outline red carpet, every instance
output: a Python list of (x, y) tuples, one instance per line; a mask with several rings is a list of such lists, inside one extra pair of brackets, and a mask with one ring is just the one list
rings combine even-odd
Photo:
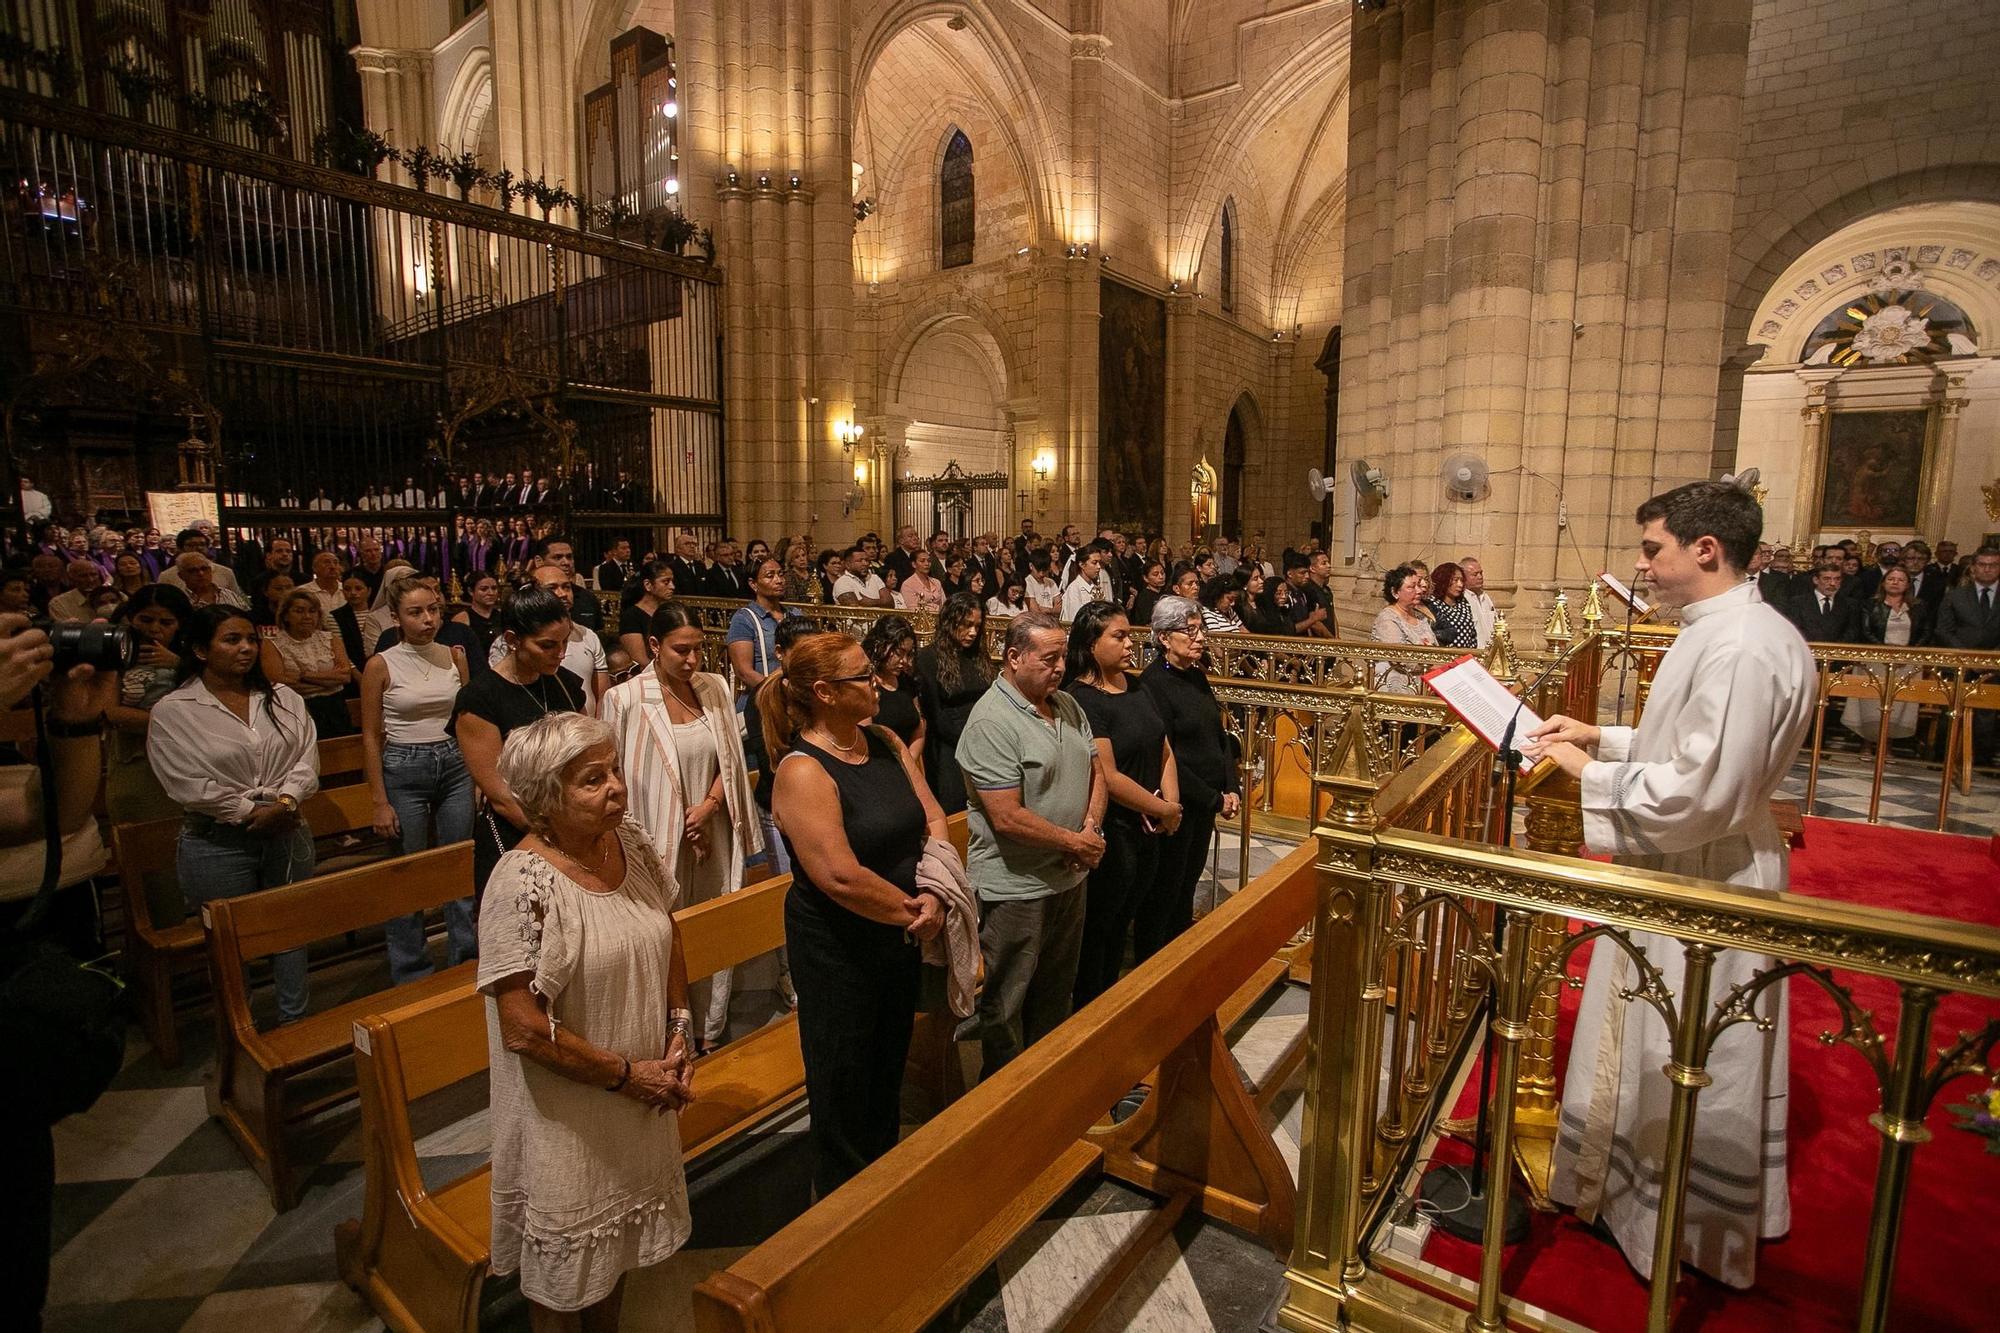
[[(1792, 1029), (1790, 1154), (1793, 1224), (1790, 1236), (1760, 1247), (1756, 1289), (1740, 1294), (1689, 1271), (1681, 1283), (1676, 1329), (1816, 1332), (1854, 1328), (1880, 1137), (1866, 1120), (1880, 1106), (1873, 1075), (1856, 1052), (1822, 1046), (1817, 1036), (1839, 1025), (1834, 1003), (1814, 983), (1790, 983)], [(1942, 1091), (1927, 1123), (1936, 1137), (1917, 1150), (1907, 1200), (1889, 1327), (1934, 1333), (1992, 1328), (2000, 1164), (1974, 1135), (1953, 1128), (1945, 1106), (1965, 1100), (1983, 1081), (1964, 1077)], [(1805, 846), (1792, 856), (1793, 892), (2000, 926), (2000, 877), (1985, 840), (1809, 818)], [(1534, 1214), (1531, 1238), (1506, 1255), (1503, 1283), (1506, 1293), (1605, 1333), (1644, 1328), (1647, 1291), (1616, 1246), (1560, 1213)], [(1898, 1002), (1892, 983), (1837, 972), (1893, 1045)], [(1992, 1003), (1947, 995), (1933, 1024), (1933, 1050), (1995, 1014)], [(1478, 1248), (1435, 1231), (1424, 1258), (1468, 1278), (1477, 1278)], [(1578, 992), (1564, 991), (1557, 1060), (1565, 1060)], [(1459, 1144), (1440, 1148), (1440, 1160), (1462, 1160)]]

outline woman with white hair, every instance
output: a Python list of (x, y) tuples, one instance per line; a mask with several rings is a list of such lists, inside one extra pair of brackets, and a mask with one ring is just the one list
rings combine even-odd
[(478, 985), (487, 998), (492, 1144), (491, 1272), (516, 1272), (536, 1330), (617, 1328), (625, 1274), (663, 1261), (685, 1242), (691, 1227), (677, 1112), (693, 1099), (687, 979), (674, 919), (674, 884), (642, 831), (626, 817), (626, 793), (610, 728), (583, 714), (554, 712), (508, 735), (498, 766), (530, 831), (495, 867), (481, 915)]

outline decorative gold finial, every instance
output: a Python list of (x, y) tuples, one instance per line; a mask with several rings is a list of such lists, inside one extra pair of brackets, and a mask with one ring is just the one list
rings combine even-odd
[(1993, 483), (1981, 485), (1986, 511), (1990, 519), (2000, 519), (2000, 478), (1996, 478)]
[(1501, 682), (1512, 682), (1518, 679), (1518, 665), (1511, 642), (1511, 633), (1505, 614), (1496, 615), (1493, 639), (1484, 662), (1488, 670)]
[(1567, 596), (1565, 592), (1558, 590), (1544, 628), (1545, 639), (1566, 644), (1574, 635), (1568, 612)]
[(1601, 597), (1601, 585), (1599, 580), (1593, 579), (1590, 583), (1585, 604), (1581, 613), (1581, 618), (1588, 632), (1592, 632), (1603, 619), (1603, 607)]

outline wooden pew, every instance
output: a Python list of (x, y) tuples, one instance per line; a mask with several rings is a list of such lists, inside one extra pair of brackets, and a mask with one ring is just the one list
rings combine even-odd
[[(172, 998), (174, 976), (199, 967), (206, 952), (200, 920), (189, 913), (175, 873), (176, 845), (183, 820), (175, 817), (113, 827), (111, 845), (127, 913), (123, 961), (134, 995), (136, 1014), (163, 1067), (172, 1068), (180, 1064), (181, 1052)], [(317, 840), (367, 832), (372, 827), (373, 805), (366, 783), (321, 790), (301, 805), (301, 813)], [(360, 863), (363, 858), (343, 851), (325, 863), (329, 870)], [(345, 738), (322, 743), (323, 757), (329, 747), (344, 747)], [(334, 750), (334, 763), (341, 762), (341, 749)]]
[[(465, 841), (377, 865), (365, 866), (235, 898), (210, 900), (203, 908), (218, 1033), (216, 1078), (209, 1086), (209, 1105), (270, 1188), (275, 1207), (285, 1211), (297, 1201), (297, 1188), (285, 1138), (287, 1125), (355, 1097), (353, 1086), (343, 1081), (309, 1102), (293, 1106), (289, 1085), (300, 1076), (343, 1058), (350, 1052), (354, 1020), (383, 1007), (382, 995), (366, 996), (267, 1031), (259, 1030), (251, 1016), (244, 964), (414, 912), (431, 910), (466, 894), (472, 882), (472, 844)], [(395, 989), (395, 998), (406, 1003), (461, 987), (471, 979), (476, 964), (469, 962)]]
[[(362, 1107), (365, 1211), (335, 1229), (340, 1275), (390, 1327), (408, 1333), (454, 1330), (476, 1333), (480, 1297), (490, 1255), (490, 1163), (434, 1190), (424, 1185), (410, 1121), (411, 1103), (488, 1069), (485, 999), (467, 984), (447, 992), (361, 1018), (352, 1029)], [(698, 1100), (681, 1115), (680, 1132), (687, 1161), (709, 1153), (804, 1096), (804, 1071), (795, 1015), (788, 1015), (696, 1061)], [(787, 875), (675, 913), (689, 978), (695, 980), (759, 956), (783, 943), (783, 902), (791, 881)]]
[[(1290, 1245), (1295, 1188), (1231, 1062), (1215, 1016), (1309, 919), (1316, 899), (1316, 840), (1310, 840), (1050, 1034), (757, 1249), (694, 1288), (696, 1326), (703, 1333), (811, 1329), (818, 1333), (910, 1333), (925, 1326), (1072, 1182), (1100, 1160), (1109, 1174), (1169, 1197), (1164, 1216), (1190, 1205), (1283, 1247)], [(1157, 1093), (1123, 1125), (1099, 1126), (1106, 1108), (1155, 1069)], [(1095, 1309), (1109, 1297), (1100, 1291), (1085, 1299)]]

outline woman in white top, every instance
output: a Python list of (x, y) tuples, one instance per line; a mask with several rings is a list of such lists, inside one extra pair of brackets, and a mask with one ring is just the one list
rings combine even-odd
[[(195, 614), (178, 674), (182, 683), (153, 707), (147, 737), (147, 755), (165, 793), (182, 807), (184, 820), (177, 851), (177, 878), (191, 906), (215, 898), (237, 896), (310, 877), (315, 867), (314, 841), (298, 815), (299, 803), (319, 789), (317, 735), (302, 698), (287, 686), (271, 684), (261, 668), (261, 635), (247, 613), (237, 608), (210, 607)], [(308, 1001), (305, 949), (281, 953), (272, 959), (280, 1023), (303, 1017)]]
[(275, 632), (265, 637), (262, 665), (267, 677), (296, 691), (303, 698), (321, 739), (351, 735), (354, 729), (349, 717), (344, 691), (353, 682), (355, 674), (344, 647), (324, 617), (322, 603), (310, 589), (299, 589), (288, 594), (277, 610)]
[(1021, 613), (1029, 609), (1025, 601), (1025, 590), (1019, 582), (1005, 582), (996, 595), (988, 598), (985, 607), (987, 615), (992, 618), (1007, 618)]
[[(396, 581), (389, 601), (402, 640), (370, 659), (361, 678), (361, 704), (364, 768), (374, 801), (374, 829), (379, 836), (398, 839), (403, 854), (463, 841), (472, 835), (473, 781), (456, 742), (447, 731), (459, 690), (469, 679), (469, 666), (462, 651), (436, 642), (443, 617), (443, 601), (431, 579), (413, 578)], [(432, 968), (426, 947), (422, 912), (387, 922), (385, 932), (392, 982), (399, 985), (431, 975)], [(448, 965), (455, 966), (478, 952), (473, 899), (470, 895), (445, 905)]]
[[(1389, 603), (1374, 619), (1370, 638), (1378, 642), (1423, 646), (1436, 646), (1436, 639), (1430, 620), (1419, 609), (1424, 583), (1422, 576), (1411, 565), (1402, 565), (1390, 571), (1384, 579), (1384, 598)], [(1402, 664), (1382, 660), (1375, 665), (1377, 691), (1416, 695), (1422, 690), (1421, 673), (1427, 668), (1422, 664)]]
[[(676, 905), (685, 907), (736, 891), (742, 885), (744, 861), (763, 850), (761, 823), (753, 798), (730, 685), (722, 676), (700, 671), (704, 638), (698, 618), (686, 606), (670, 602), (659, 608), (649, 625), (653, 668), (608, 691), (600, 714), (612, 730), (634, 817), (649, 831), (653, 845), (677, 888)], [(692, 985), (700, 1050), (724, 1041), (733, 976), (730, 968)]]

